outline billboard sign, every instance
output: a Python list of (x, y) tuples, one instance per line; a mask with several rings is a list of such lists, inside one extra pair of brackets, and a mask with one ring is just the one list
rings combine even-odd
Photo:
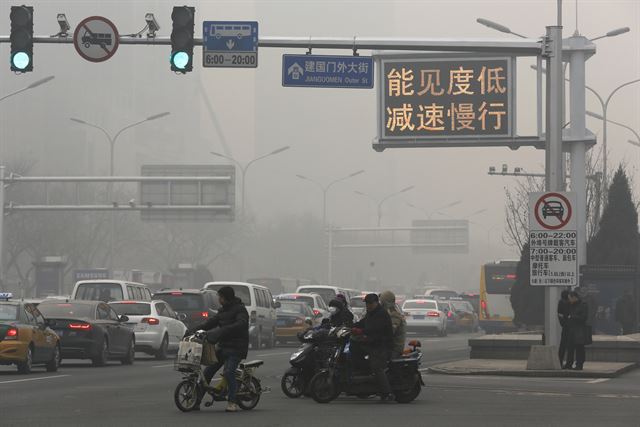
[(411, 234), (411, 243), (414, 245), (412, 249), (414, 253), (468, 253), (469, 247), (469, 222), (466, 220), (414, 220), (411, 225), (416, 228)]

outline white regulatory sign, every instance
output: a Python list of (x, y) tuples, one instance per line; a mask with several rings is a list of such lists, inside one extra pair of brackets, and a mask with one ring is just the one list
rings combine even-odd
[(81, 57), (91, 62), (102, 62), (111, 58), (115, 53), (119, 46), (119, 34), (115, 25), (109, 19), (99, 16), (91, 16), (81, 21), (76, 28), (74, 32), (73, 42), (76, 50)]
[(575, 216), (575, 194), (570, 192), (536, 192), (529, 194), (529, 225), (530, 263), (530, 285), (535, 286), (578, 286), (577, 222)]

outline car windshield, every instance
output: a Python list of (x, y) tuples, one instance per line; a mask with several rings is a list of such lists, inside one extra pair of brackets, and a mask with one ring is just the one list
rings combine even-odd
[(280, 301), (299, 301), (305, 303), (311, 307), (314, 307), (314, 301), (313, 297), (309, 296), (293, 295), (287, 295), (289, 296), (284, 296), (279, 298)]
[(329, 288), (315, 288), (305, 287), (302, 291), (306, 293), (312, 293), (319, 294), (326, 304), (329, 304), (331, 300), (335, 298), (336, 294), (334, 290)]
[(250, 293), (250, 289), (247, 285), (227, 284), (217, 284), (215, 285), (209, 285), (207, 288), (208, 290), (212, 290), (217, 292), (220, 288), (225, 287), (229, 287), (233, 289), (236, 297), (240, 299), (244, 304), (248, 306), (252, 305)]
[(306, 314), (305, 309), (305, 303), (298, 303), (285, 301), (281, 301), (281, 306), (278, 310), (279, 313), (300, 314)]
[(451, 303), (455, 310), (460, 311), (471, 311), (469, 306), (468, 303), (464, 302), (451, 302)]
[(204, 296), (200, 294), (193, 294), (181, 293), (175, 292), (177, 293), (157, 294), (153, 297), (162, 300), (169, 304), (174, 311), (182, 312), (185, 311), (203, 311), (205, 308)]
[(0, 321), (8, 321), (17, 320), (18, 314), (18, 306), (15, 304), (0, 304)]
[(433, 291), (429, 294), (432, 296), (439, 297), (451, 298), (449, 297), (457, 297), (458, 293), (454, 291), (444, 290), (439, 290), (437, 291)]
[(429, 301), (424, 300), (420, 301), (408, 301), (403, 305), (403, 309), (437, 309), (437, 304), (433, 301)]
[(135, 316), (136, 315), (149, 315), (151, 312), (150, 303), (112, 303), (111, 306), (116, 312), (119, 315)]
[(74, 299), (83, 300), (101, 301), (106, 302), (123, 300), (123, 296), (122, 287), (116, 283), (87, 283), (79, 285)]
[(95, 319), (95, 306), (91, 304), (81, 304), (69, 302), (70, 303), (43, 303), (38, 306), (39, 310), (45, 318), (84, 318)]
[(356, 297), (351, 299), (350, 298), (349, 304), (350, 302), (351, 307), (356, 308), (365, 308), (365, 306), (366, 306), (363, 298), (361, 297)]

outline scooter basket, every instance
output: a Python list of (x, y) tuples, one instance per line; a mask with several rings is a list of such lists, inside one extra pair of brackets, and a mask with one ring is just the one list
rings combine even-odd
[(174, 365), (176, 370), (199, 368), (201, 363), (203, 348), (202, 343), (187, 339), (185, 339), (180, 342), (177, 357)]

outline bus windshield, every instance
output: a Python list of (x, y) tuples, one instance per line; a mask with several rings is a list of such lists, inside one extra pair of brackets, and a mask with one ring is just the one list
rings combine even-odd
[(510, 294), (512, 286), (514, 285), (516, 278), (516, 265), (514, 262), (513, 265), (493, 265), (489, 264), (485, 266), (485, 274), (486, 292), (489, 294), (499, 294), (506, 295)]

